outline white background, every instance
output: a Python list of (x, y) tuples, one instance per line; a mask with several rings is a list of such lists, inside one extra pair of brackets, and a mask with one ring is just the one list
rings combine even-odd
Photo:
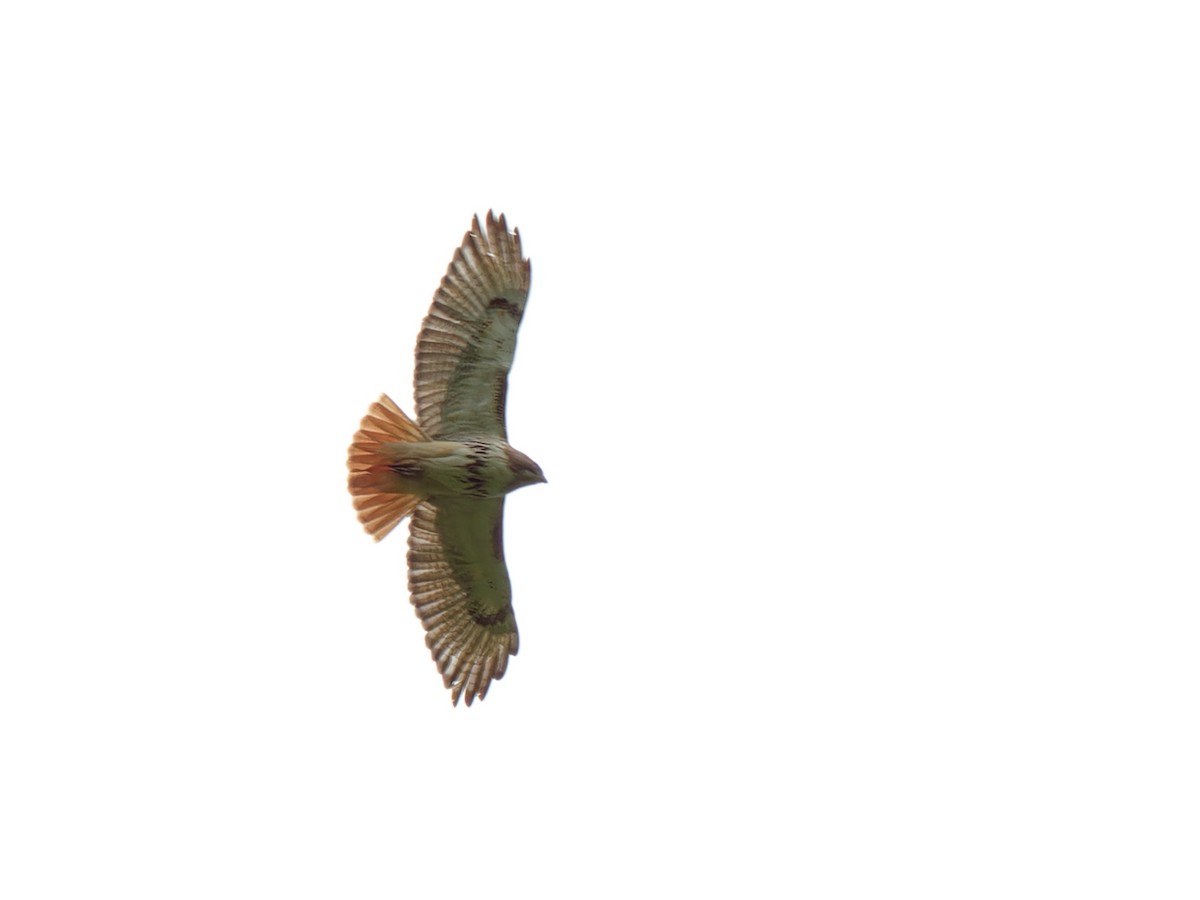
[[(7, 897), (1195, 897), (1200, 890), (1198, 339), (1198, 33), (1184, 3), (436, 4), (8, 4), (0, 17), (0, 400), (1, 404), (0, 893)], [(403, 531), (376, 547), (358, 527), (345, 488), (344, 449), (369, 402), (385, 390), (411, 410), (412, 345), (429, 300), (472, 215), (494, 206), (523, 230), (534, 282), (509, 391), (509, 434), (550, 479), (509, 499), (505, 533), (523, 649), (483, 704), (452, 709), (406, 598)]]

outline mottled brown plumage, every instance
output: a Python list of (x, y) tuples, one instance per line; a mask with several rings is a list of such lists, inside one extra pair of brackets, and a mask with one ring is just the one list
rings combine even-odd
[(545, 480), (536, 462), (508, 445), (505, 421), (507, 378), (529, 289), (530, 263), (522, 254), (519, 233), (489, 211), (484, 229), (476, 216), (439, 286), (418, 337), (414, 383), (418, 422), (412, 422), (386, 394), (369, 408), (348, 452), (349, 486), (360, 522), (378, 541), (411, 515), (408, 561), (410, 598), (427, 633), (426, 642), (455, 704), (464, 696), (467, 705), (486, 696), (490, 683), (504, 675), (509, 656), (517, 654), (518, 636), (503, 549), (502, 531), (504, 496), (517, 488)]

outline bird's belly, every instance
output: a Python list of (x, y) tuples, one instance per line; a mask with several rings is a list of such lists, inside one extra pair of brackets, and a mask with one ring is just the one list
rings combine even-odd
[(394, 461), (391, 468), (405, 483), (407, 492), (426, 497), (455, 496), (486, 498), (502, 496), (514, 487), (514, 475), (502, 447), (483, 441), (454, 442), (442, 441), (425, 444), (415, 443), (396, 445), (396, 450), (404, 455)]

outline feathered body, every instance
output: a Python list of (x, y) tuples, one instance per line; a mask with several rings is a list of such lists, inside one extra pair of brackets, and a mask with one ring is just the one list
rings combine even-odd
[[(378, 494), (400, 494), (420, 499), (474, 498), (481, 499), (501, 497), (517, 488), (546, 480), (537, 464), (502, 440), (480, 440), (465, 441), (385, 442), (365, 452), (377, 456), (350, 477), (351, 489)], [(352, 446), (351, 461), (357, 456)], [(385, 535), (376, 532), (377, 540)]]
[(467, 705), (486, 695), (490, 682), (503, 676), (509, 656), (517, 654), (518, 638), (502, 544), (503, 496), (523, 486), (546, 481), (538, 465), (508, 444), (504, 417), (508, 375), (529, 289), (530, 263), (522, 256), (519, 233), (489, 212), (485, 231), (476, 217), (448, 269), (419, 333), (414, 381), (418, 418), (414, 423), (386, 394), (370, 407), (349, 450), (349, 487), (363, 527), (379, 541), (411, 515), (408, 562), (411, 599), (427, 632), (426, 640), (455, 704), (465, 695)]

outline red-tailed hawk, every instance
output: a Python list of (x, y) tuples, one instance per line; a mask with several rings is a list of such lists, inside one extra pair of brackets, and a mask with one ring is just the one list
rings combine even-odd
[(414, 423), (386, 394), (370, 407), (348, 451), (349, 487), (361, 523), (379, 541), (411, 514), (408, 557), (410, 598), (427, 633), (426, 642), (455, 704), (464, 695), (467, 705), (485, 697), (492, 680), (504, 676), (509, 656), (518, 653), (518, 640), (502, 538), (504, 495), (523, 486), (546, 481), (539, 466), (507, 443), (505, 409), (507, 378), (530, 285), (530, 263), (522, 254), (519, 232), (489, 212), (483, 229), (477, 215), (450, 263), (418, 335), (414, 381), (417, 419)]

